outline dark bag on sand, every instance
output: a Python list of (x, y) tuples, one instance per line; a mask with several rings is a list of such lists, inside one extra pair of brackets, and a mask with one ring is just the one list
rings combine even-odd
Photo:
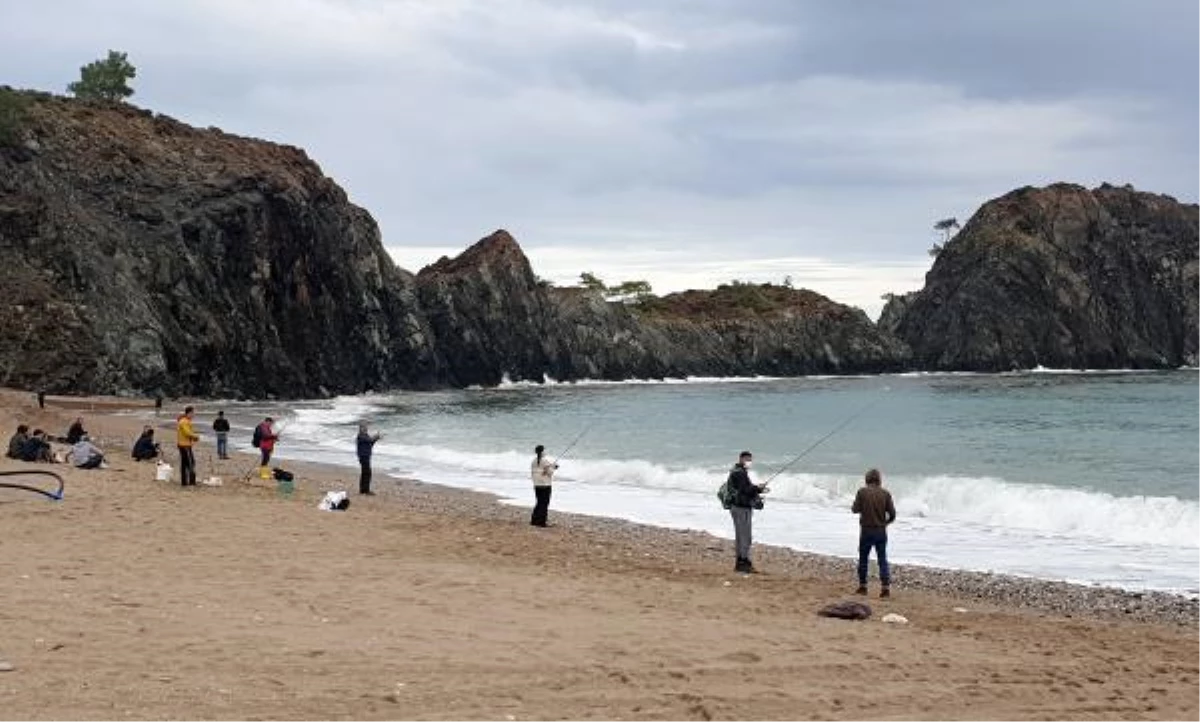
[(294, 478), (294, 474), (281, 468), (276, 468), (272, 472), (275, 480), (285, 482), (291, 482)]
[(842, 601), (828, 605), (817, 612), (819, 616), (844, 619), (859, 620), (865, 619), (871, 616), (872, 612), (871, 608), (865, 604), (859, 602), (847, 601)]

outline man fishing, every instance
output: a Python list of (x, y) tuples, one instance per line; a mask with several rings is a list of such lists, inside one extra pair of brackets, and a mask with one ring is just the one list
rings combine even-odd
[(752, 465), (752, 453), (744, 450), (739, 456), (738, 461), (731, 470), (727, 482), (733, 494), (729, 509), (733, 520), (735, 535), (736, 555), (735, 572), (750, 574), (756, 572), (750, 557), (752, 540), (752, 517), (754, 509), (762, 507), (761, 495), (767, 491), (765, 483), (761, 485), (754, 484), (749, 477), (749, 470)]
[(548, 526), (547, 518), (552, 488), (552, 478), (558, 467), (545, 453), (545, 447), (539, 444), (535, 448), (535, 456), (531, 464), (531, 476), (534, 487), (536, 503), (531, 516), (531, 525), (544, 528)]
[(887, 557), (887, 527), (896, 519), (896, 510), (890, 492), (882, 487), (881, 473), (876, 469), (869, 469), (864, 476), (865, 485), (858, 490), (851, 508), (852, 513), (858, 514), (860, 523), (859, 556), (857, 569), (859, 585), (855, 593), (863, 595), (867, 594), (869, 556), (872, 549), (876, 552), (881, 585), (880, 598), (888, 598), (890, 594), (890, 570)]

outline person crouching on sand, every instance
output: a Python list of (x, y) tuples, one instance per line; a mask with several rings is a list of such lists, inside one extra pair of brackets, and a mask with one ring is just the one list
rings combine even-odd
[(882, 488), (881, 473), (876, 469), (869, 469), (865, 475), (865, 485), (858, 490), (850, 511), (859, 514), (860, 523), (859, 558), (857, 570), (859, 585), (857, 594), (867, 594), (868, 565), (870, 552), (873, 547), (877, 557), (881, 587), (880, 598), (890, 597), (890, 570), (887, 558), (887, 526), (895, 520), (896, 513), (891, 493)]
[(535, 450), (535, 456), (531, 464), (531, 476), (534, 487), (536, 502), (531, 518), (531, 526), (546, 527), (552, 487), (551, 487), (553, 475), (559, 466), (544, 454), (544, 445), (536, 445)]

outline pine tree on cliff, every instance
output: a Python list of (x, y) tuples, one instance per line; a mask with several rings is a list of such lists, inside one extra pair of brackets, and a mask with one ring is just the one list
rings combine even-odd
[(82, 79), (68, 84), (68, 90), (78, 98), (88, 100), (121, 101), (135, 93), (126, 82), (136, 76), (136, 68), (127, 60), (127, 53), (110, 50), (106, 59), (93, 61), (80, 69)]

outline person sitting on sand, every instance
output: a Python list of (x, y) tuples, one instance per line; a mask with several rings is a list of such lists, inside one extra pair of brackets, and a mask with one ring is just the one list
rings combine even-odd
[(77, 469), (92, 469), (99, 468), (104, 460), (103, 452), (89, 441), (89, 437), (85, 433), (72, 448), (68, 455), (70, 460)]
[(86, 432), (83, 427), (82, 417), (77, 417), (74, 423), (69, 428), (66, 438), (66, 443), (72, 445), (78, 443), (80, 439), (86, 435)]
[(13, 459), (20, 459), (22, 448), (28, 440), (28, 426), (24, 424), (20, 424), (17, 428), (16, 433), (11, 437), (8, 445), (7, 456)]
[(896, 513), (891, 493), (882, 488), (881, 473), (876, 469), (869, 469), (865, 475), (865, 485), (858, 490), (850, 511), (859, 515), (860, 533), (858, 550), (859, 558), (857, 570), (859, 585), (857, 594), (867, 594), (867, 584), (869, 557), (872, 547), (876, 553), (881, 584), (880, 598), (890, 597), (890, 570), (886, 554), (887, 540), (887, 526), (895, 520)]
[(559, 466), (551, 461), (549, 457), (544, 454), (544, 445), (536, 445), (535, 450), (535, 456), (531, 464), (531, 476), (534, 486), (536, 503), (531, 516), (531, 525), (541, 527), (547, 527), (548, 508), (551, 497), (553, 475)]
[(146, 426), (134, 445), (132, 451), (132, 458), (136, 461), (150, 460), (159, 456), (161, 452), (159, 444), (154, 441), (154, 432), (153, 428)]
[(44, 431), (40, 429), (35, 429), (25, 443), (22, 448), (20, 455), (20, 459), (27, 462), (36, 462), (53, 463), (53, 458), (49, 442), (46, 440)]

